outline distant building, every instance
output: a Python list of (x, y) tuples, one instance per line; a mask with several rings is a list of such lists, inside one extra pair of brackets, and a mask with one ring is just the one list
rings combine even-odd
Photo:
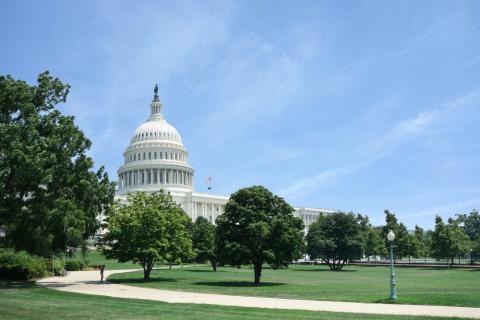
[[(222, 213), (229, 197), (193, 191), (194, 168), (188, 163), (188, 153), (182, 142), (181, 136), (175, 128), (165, 120), (162, 112), (163, 106), (158, 97), (158, 87), (156, 86), (154, 92), (154, 98), (150, 106), (150, 118), (135, 130), (130, 142), (124, 153), (124, 163), (118, 170), (118, 187), (115, 199), (125, 200), (128, 193), (142, 191), (150, 193), (163, 189), (171, 193), (174, 199), (193, 220), (200, 216), (207, 218), (210, 222), (214, 223), (216, 218)], [(306, 227), (321, 214), (333, 213), (335, 210), (312, 208), (295, 208), (295, 215), (303, 219)]]

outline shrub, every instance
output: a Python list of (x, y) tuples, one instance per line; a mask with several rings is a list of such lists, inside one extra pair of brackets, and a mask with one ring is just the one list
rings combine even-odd
[(57, 275), (62, 275), (65, 271), (65, 264), (63, 260), (61, 259), (55, 259), (52, 266), (52, 259), (46, 259), (47, 269), (50, 274), (52, 273), (52, 269), (54, 271), (54, 275), (59, 276)]
[(0, 249), (0, 278), (20, 280), (24, 280), (44, 277), (47, 273), (47, 264), (45, 259), (35, 256), (30, 255), (24, 251), (16, 252), (12, 249)]
[(85, 267), (85, 263), (83, 261), (79, 260), (67, 260), (65, 264), (65, 269), (68, 271), (77, 271), (81, 270)]

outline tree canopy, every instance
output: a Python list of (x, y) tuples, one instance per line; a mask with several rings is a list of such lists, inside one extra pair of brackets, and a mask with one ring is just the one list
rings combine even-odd
[(338, 212), (319, 217), (316, 221), (311, 224), (307, 236), (307, 253), (314, 258), (321, 258), (329, 267), (331, 271), (340, 271), (348, 261), (354, 259), (360, 259), (363, 254), (363, 250), (364, 240), (359, 219), (352, 213)]
[(468, 237), (464, 231), (455, 220), (449, 219), (447, 224), (445, 224), (440, 216), (436, 216), (435, 221), (435, 229), (432, 234), (432, 257), (439, 259), (449, 259), (452, 265), (454, 262), (454, 258), (464, 256), (468, 250)]
[(144, 279), (149, 279), (151, 270), (157, 262), (168, 261), (174, 261), (178, 259), (187, 259), (193, 255), (191, 238), (188, 229), (190, 218), (173, 199), (171, 195), (162, 191), (149, 195), (142, 192), (128, 195), (126, 202), (116, 204), (113, 211), (106, 218), (106, 231), (100, 242), (107, 257), (116, 259), (120, 262), (132, 261), (141, 265), (144, 271)]
[(205, 218), (200, 216), (198, 217), (193, 225), (192, 236), (192, 241), (193, 249), (196, 255), (194, 259), (198, 262), (202, 262), (209, 261), (214, 271), (216, 271), (217, 265), (217, 258), (215, 238), (215, 234), (216, 230), (215, 226), (211, 223)]
[(223, 263), (238, 266), (249, 264), (254, 265), (254, 283), (259, 284), (263, 263), (269, 263), (274, 268), (282, 267), (301, 257), (303, 245), (303, 223), (301, 219), (293, 216), (294, 209), (280, 197), (273, 194), (263, 186), (253, 186), (247, 188), (243, 188), (232, 194), (225, 208), (225, 213), (219, 216), (216, 221), (217, 227), (216, 237), (219, 259)]
[(56, 108), (57, 104), (66, 102), (70, 86), (44, 72), (37, 77), (37, 85), (33, 86), (21, 80), (16, 80), (9, 76), (0, 76), (0, 226), (4, 226), (6, 234), (5, 244), (19, 250), (25, 250), (33, 254), (46, 256), (53, 252), (64, 252), (67, 247), (77, 247), (88, 238), (95, 234), (99, 226), (98, 215), (102, 212), (107, 212), (113, 202), (114, 184), (110, 182), (103, 167), (94, 172), (92, 159), (85, 154), (92, 144), (74, 122), (74, 117), (65, 116)]

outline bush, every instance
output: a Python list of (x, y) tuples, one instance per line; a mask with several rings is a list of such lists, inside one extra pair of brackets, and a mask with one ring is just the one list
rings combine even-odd
[(16, 252), (12, 249), (0, 249), (0, 278), (20, 280), (25, 280), (39, 278), (46, 276), (48, 272), (47, 265), (45, 259), (35, 256), (30, 255), (24, 251)]
[(52, 264), (52, 259), (46, 259), (47, 269), (50, 274), (51, 274), (53, 268), (54, 274), (55, 276), (62, 275), (65, 271), (65, 264), (63, 260), (59, 258), (54, 260), (53, 265)]
[(81, 270), (85, 267), (85, 263), (83, 261), (79, 260), (67, 260), (65, 264), (65, 269), (68, 271), (77, 271)]

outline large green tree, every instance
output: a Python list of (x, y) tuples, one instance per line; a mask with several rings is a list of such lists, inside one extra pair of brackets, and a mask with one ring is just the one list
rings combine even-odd
[(301, 219), (293, 216), (294, 209), (280, 197), (273, 194), (263, 186), (254, 186), (240, 189), (231, 196), (225, 207), (225, 213), (219, 216), (216, 221), (217, 227), (216, 239), (220, 262), (236, 266), (251, 264), (254, 268), (254, 283), (258, 285), (260, 281), (263, 263), (269, 263), (274, 268), (282, 267), (301, 257), (303, 249), (303, 224)]
[(205, 218), (200, 216), (198, 217), (193, 225), (192, 232), (192, 241), (193, 249), (196, 255), (194, 259), (198, 262), (202, 262), (209, 261), (214, 271), (216, 271), (217, 267), (217, 258), (215, 238), (215, 226), (211, 223)]
[(462, 257), (467, 253), (469, 244), (468, 237), (464, 230), (459, 226), (457, 220), (449, 219), (447, 224), (445, 224), (440, 216), (436, 216), (435, 221), (435, 229), (432, 234), (432, 248), (431, 248), (433, 257), (439, 259), (445, 259), (449, 260), (453, 266), (454, 258)]
[(400, 258), (408, 256), (408, 247), (407, 238), (408, 232), (406, 226), (402, 223), (399, 222), (394, 213), (390, 212), (388, 209), (384, 211), (386, 224), (383, 228), (382, 233), (382, 238), (384, 242), (384, 246), (387, 251), (390, 245), (387, 236), (388, 233), (391, 229), (395, 234), (395, 249), (394, 254), (396, 258)]
[(363, 238), (361, 226), (359, 219), (352, 213), (337, 212), (330, 214), (321, 216), (314, 222), (310, 225), (307, 237), (307, 253), (312, 257), (320, 257), (329, 267), (331, 271), (340, 271), (348, 261), (354, 259), (361, 259), (363, 252), (364, 238)]
[(473, 261), (477, 259), (480, 255), (480, 214), (478, 210), (474, 209), (468, 214), (461, 214), (457, 215), (457, 223), (463, 228), (465, 232), (468, 236), (470, 241), (469, 245), (471, 250), (471, 260)]
[(46, 256), (53, 252), (64, 252), (67, 247), (78, 247), (88, 238), (95, 234), (99, 226), (98, 215), (102, 212), (107, 212), (113, 202), (114, 184), (110, 182), (102, 166), (97, 172), (93, 171), (93, 160), (85, 154), (92, 144), (74, 122), (74, 117), (65, 116), (56, 108), (57, 104), (66, 102), (69, 86), (50, 76), (47, 71), (38, 76), (36, 85), (32, 86), (24, 81), (14, 79), (9, 76), (0, 76), (0, 226), (4, 226), (6, 234), (5, 245), (13, 247), (17, 250), (25, 250), (33, 254)]
[(193, 255), (191, 238), (188, 229), (190, 218), (174, 200), (170, 194), (161, 190), (157, 193), (149, 194), (142, 192), (127, 195), (127, 202), (118, 202), (107, 218), (105, 224), (106, 232), (99, 241), (104, 253), (107, 257), (116, 259), (120, 262), (132, 261), (141, 265), (144, 272), (144, 279), (149, 279), (152, 268), (157, 262), (170, 261), (174, 259), (187, 259)]

